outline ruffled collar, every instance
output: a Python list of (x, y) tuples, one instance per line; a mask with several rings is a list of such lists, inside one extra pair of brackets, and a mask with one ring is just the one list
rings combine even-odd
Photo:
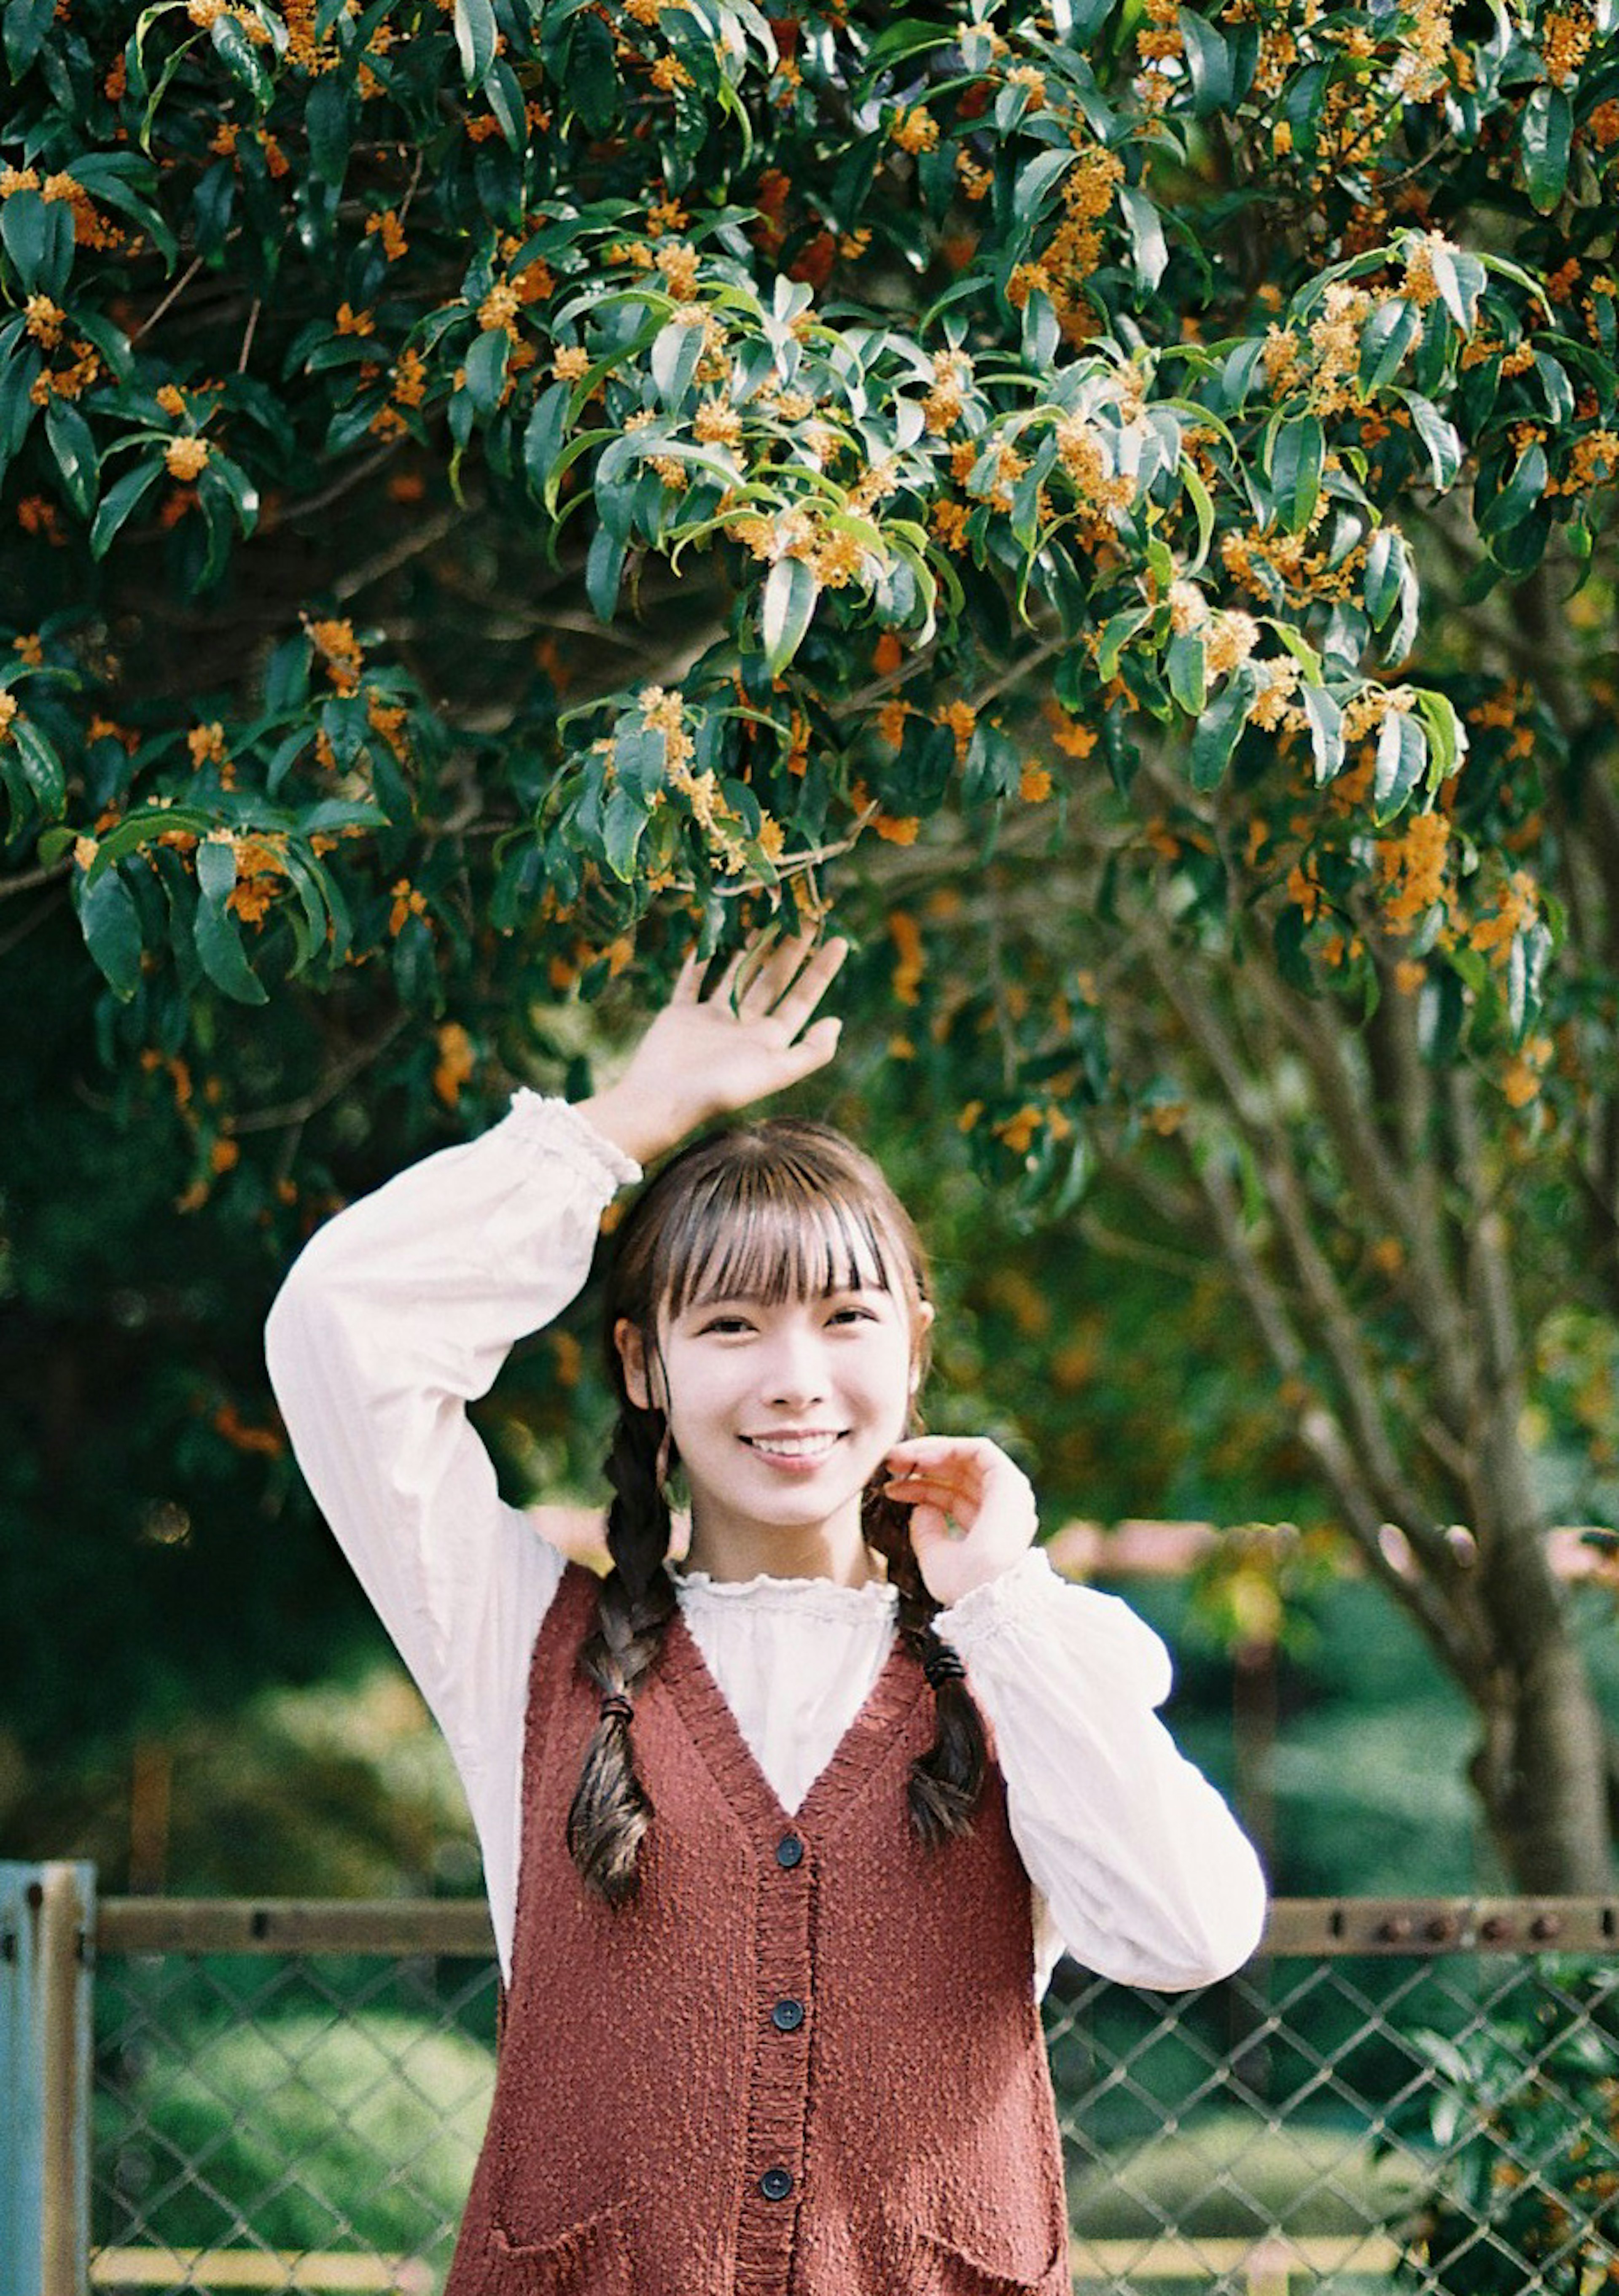
[(717, 1607), (742, 1603), (752, 1609), (769, 1608), (802, 1612), (813, 1609), (823, 1615), (853, 1620), (887, 1612), (898, 1603), (898, 1589), (879, 1578), (857, 1587), (846, 1587), (823, 1578), (780, 1578), (764, 1572), (747, 1581), (717, 1581), (703, 1570), (676, 1570), (672, 1574), (683, 1600)]

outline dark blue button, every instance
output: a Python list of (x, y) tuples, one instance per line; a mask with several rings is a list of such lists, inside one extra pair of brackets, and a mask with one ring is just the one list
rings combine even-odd
[(803, 1859), (805, 1853), (803, 1841), (795, 1834), (788, 1833), (781, 1838), (777, 1846), (776, 1854), (777, 1862), (783, 1868), (796, 1867)]
[(771, 2013), (772, 2021), (777, 2030), (783, 2032), (794, 2031), (803, 2024), (805, 2015), (805, 2005), (795, 1999), (788, 1997), (777, 2001)]
[(792, 2192), (794, 2179), (785, 2168), (776, 2167), (765, 2171), (759, 2180), (759, 2189), (765, 2198), (773, 2201), (784, 2199)]

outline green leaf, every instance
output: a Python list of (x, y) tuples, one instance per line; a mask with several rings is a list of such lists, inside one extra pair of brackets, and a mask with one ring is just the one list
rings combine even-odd
[(1323, 685), (1304, 685), (1300, 694), (1311, 736), (1314, 777), (1319, 785), (1332, 780), (1342, 771), (1345, 760), (1342, 708), (1332, 693)]
[(1573, 113), (1569, 97), (1561, 86), (1541, 86), (1533, 89), (1524, 110), (1519, 144), (1525, 187), (1537, 211), (1546, 215), (1558, 206), (1566, 190), (1573, 130)]
[(104, 557), (119, 530), (163, 474), (164, 463), (160, 458), (139, 464), (124, 474), (102, 496), (92, 526), (89, 545), (94, 558)]
[(326, 73), (315, 80), (305, 109), (305, 124), (312, 167), (316, 177), (334, 189), (341, 189), (351, 150), (355, 121), (355, 106), (349, 87), (339, 73)]
[(511, 344), (503, 326), (480, 331), (465, 357), (466, 392), (476, 412), (486, 420), (496, 411), (504, 385)]
[(1174, 634), (1165, 654), (1165, 674), (1171, 693), (1182, 709), (1191, 718), (1198, 718), (1206, 706), (1207, 679), (1206, 648), (1201, 636), (1193, 629)]
[(483, 84), (483, 94), (500, 126), (503, 138), (512, 152), (521, 155), (527, 144), (527, 122), (521, 86), (510, 65), (498, 56), (487, 72)]
[(53, 20), (55, 9), (54, 0), (10, 0), (4, 11), (4, 45), (6, 62), (12, 82), (20, 78), (36, 60)]
[(254, 483), (239, 463), (215, 447), (199, 481), (199, 491), (205, 500), (216, 496), (227, 500), (243, 535), (251, 535), (257, 524), (260, 501)]
[(1382, 629), (1399, 598), (1404, 553), (1403, 538), (1396, 529), (1384, 525), (1376, 531), (1368, 548), (1363, 589), (1364, 604), (1374, 628)]
[(622, 786), (615, 788), (606, 802), (602, 827), (603, 855), (608, 866), (620, 881), (628, 882), (634, 875), (635, 857), (649, 818), (643, 801), (630, 790)]
[(603, 523), (593, 536), (586, 561), (586, 593), (592, 606), (601, 621), (610, 622), (616, 611), (626, 545)]
[(1099, 677), (1105, 683), (1109, 682), (1117, 675), (1120, 657), (1124, 646), (1149, 619), (1149, 610), (1142, 607), (1126, 610), (1110, 618), (1104, 625), (1099, 637), (1097, 661)]
[(1255, 680), (1251, 666), (1245, 663), (1232, 675), (1200, 718), (1193, 737), (1189, 767), (1193, 787), (1203, 792), (1214, 789), (1222, 779), (1233, 754), (1255, 694)]
[(1188, 458), (1182, 458), (1180, 472), (1182, 483), (1192, 503), (1198, 524), (1198, 548), (1194, 558), (1183, 570), (1188, 578), (1195, 577), (1206, 563), (1214, 529), (1215, 517), (1212, 498), (1195, 464)]
[(1461, 442), (1452, 424), (1441, 415), (1429, 400), (1415, 391), (1402, 391), (1401, 395), (1410, 411), (1416, 431), (1427, 453), (1434, 485), (1442, 491), (1449, 488), (1460, 471), (1462, 459)]
[(615, 62), (612, 34), (606, 21), (595, 14), (587, 14), (579, 21), (570, 45), (568, 66), (563, 90), (567, 102), (588, 130), (604, 135), (618, 119), (623, 98)]
[(1418, 689), (1416, 707), (1427, 729), (1432, 764), (1431, 778), (1435, 783), (1459, 771), (1469, 747), (1467, 728), (1446, 693), (1432, 689)]
[(567, 382), (553, 382), (540, 393), (525, 430), (523, 445), (524, 466), (531, 488), (537, 496), (543, 496), (549, 473), (561, 446), (567, 430), (571, 393)]
[(1546, 453), (1538, 441), (1532, 441), (1521, 455), (1507, 485), (1480, 508), (1476, 489), (1476, 521), (1480, 535), (1489, 539), (1507, 533), (1526, 518), (1545, 491), (1549, 472)]
[(672, 412), (679, 406), (691, 383), (704, 348), (705, 331), (701, 325), (687, 325), (673, 319), (660, 330), (652, 346), (650, 361), (653, 381), (664, 406)]
[(241, 24), (227, 11), (216, 17), (209, 30), (213, 45), (233, 78), (250, 92), (259, 111), (267, 110), (273, 96), (273, 85), (256, 48), (249, 40)]
[(20, 760), (28, 787), (45, 819), (60, 818), (66, 803), (66, 773), (54, 748), (33, 720), (20, 715), (12, 722), (11, 735)]
[(1127, 184), (1120, 186), (1117, 195), (1130, 237), (1137, 280), (1149, 291), (1157, 288), (1168, 262), (1168, 252), (1158, 208), (1144, 190)]
[(1460, 253), (1436, 241), (1429, 241), (1430, 266), (1446, 308), (1464, 335), (1470, 335), (1476, 326), (1477, 300), (1485, 281), (1484, 268), (1476, 257)]
[(43, 292), (59, 299), (70, 272), (74, 246), (72, 203), (65, 200), (47, 202), (37, 190), (25, 189), (13, 192), (0, 203), (0, 242), (13, 264), (25, 294)]
[(225, 904), (237, 881), (235, 849), (228, 840), (205, 838), (197, 849), (197, 871), (200, 896), (193, 923), (193, 942), (206, 974), (226, 995), (240, 1003), (260, 1004), (267, 1002), (267, 993), (248, 963), (237, 922)]
[(498, 29), (493, 0), (454, 0), (454, 33), (465, 85), (470, 91), (480, 86), (495, 58)]
[(1324, 430), (1320, 418), (1312, 414), (1280, 425), (1271, 435), (1271, 480), (1279, 515), (1288, 530), (1297, 534), (1306, 529), (1319, 498), (1326, 451)]
[(1401, 810), (1418, 784), (1428, 756), (1427, 739), (1420, 721), (1413, 713), (1391, 709), (1385, 716), (1378, 737), (1375, 758), (1373, 792), (1378, 819), (1385, 822)]
[(1544, 351), (1536, 350), (1534, 354), (1535, 371), (1546, 399), (1549, 416), (1554, 424), (1561, 425), (1572, 421), (1574, 411), (1574, 394), (1568, 374), (1563, 365)]
[(767, 669), (773, 676), (779, 676), (796, 653), (810, 625), (821, 585), (803, 560), (784, 557), (774, 562), (765, 586), (761, 611), (761, 623)]
[(1390, 381), (1401, 366), (1419, 332), (1421, 324), (1419, 307), (1408, 299), (1397, 297), (1378, 303), (1361, 328), (1359, 376), (1363, 388), (1370, 392)]
[(138, 914), (133, 897), (115, 868), (108, 868), (94, 879), (79, 875), (73, 892), (80, 926), (88, 951), (116, 996), (126, 1003), (134, 996), (141, 982), (143, 943)]
[(1019, 168), (1015, 184), (1012, 204), (1014, 219), (1022, 225), (1033, 220), (1046, 195), (1079, 155), (1073, 150), (1039, 152)]
[(1233, 101), (1234, 78), (1231, 55), (1224, 38), (1209, 20), (1183, 6), (1177, 16), (1192, 86), (1194, 115), (1201, 119), (1229, 109)]
[(99, 463), (94, 438), (86, 421), (72, 403), (53, 394), (46, 408), (45, 423), (46, 440), (61, 476), (70, 502), (79, 517), (88, 519), (95, 504)]

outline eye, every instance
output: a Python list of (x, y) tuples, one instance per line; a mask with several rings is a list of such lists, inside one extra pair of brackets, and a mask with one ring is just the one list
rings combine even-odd
[(848, 1305), (834, 1310), (830, 1319), (834, 1323), (851, 1323), (866, 1322), (876, 1323), (879, 1319), (874, 1311), (868, 1308), (858, 1305)]
[(712, 1334), (729, 1335), (750, 1331), (753, 1327), (745, 1316), (736, 1314), (725, 1314), (711, 1317), (699, 1326), (699, 1336)]

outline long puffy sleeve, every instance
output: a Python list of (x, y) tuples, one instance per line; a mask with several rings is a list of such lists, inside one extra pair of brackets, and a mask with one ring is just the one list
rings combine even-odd
[(1195, 1987), (1231, 1972), (1254, 1953), (1263, 1928), (1266, 1888), (1255, 1853), (1215, 1789), (1179, 1752), (1157, 1712), (1171, 1688), (1171, 1662), (1162, 1640), (1119, 1599), (1063, 1581), (1036, 1549), (938, 1615), (936, 1630), (962, 1657), (972, 1692), (991, 1726), (1006, 1784), (1010, 1829), (1056, 1937), (1083, 1966), (1115, 1980), (1166, 1989)]
[(514, 1341), (548, 1324), (576, 1292), (588, 1270), (603, 1206), (640, 1169), (565, 1103), (519, 1091), (508, 1117), (477, 1141), (431, 1155), (334, 1218), (304, 1249), (274, 1304), (266, 1331), (267, 1367), (302, 1472), (347, 1556), (450, 1742), (478, 1829), (497, 1928), (514, 1890), (518, 1837), (511, 1746), (519, 1742), (528, 1659), (564, 1564), (522, 1513), (500, 1501), (493, 1464), (466, 1415), (466, 1404), (487, 1392)]

